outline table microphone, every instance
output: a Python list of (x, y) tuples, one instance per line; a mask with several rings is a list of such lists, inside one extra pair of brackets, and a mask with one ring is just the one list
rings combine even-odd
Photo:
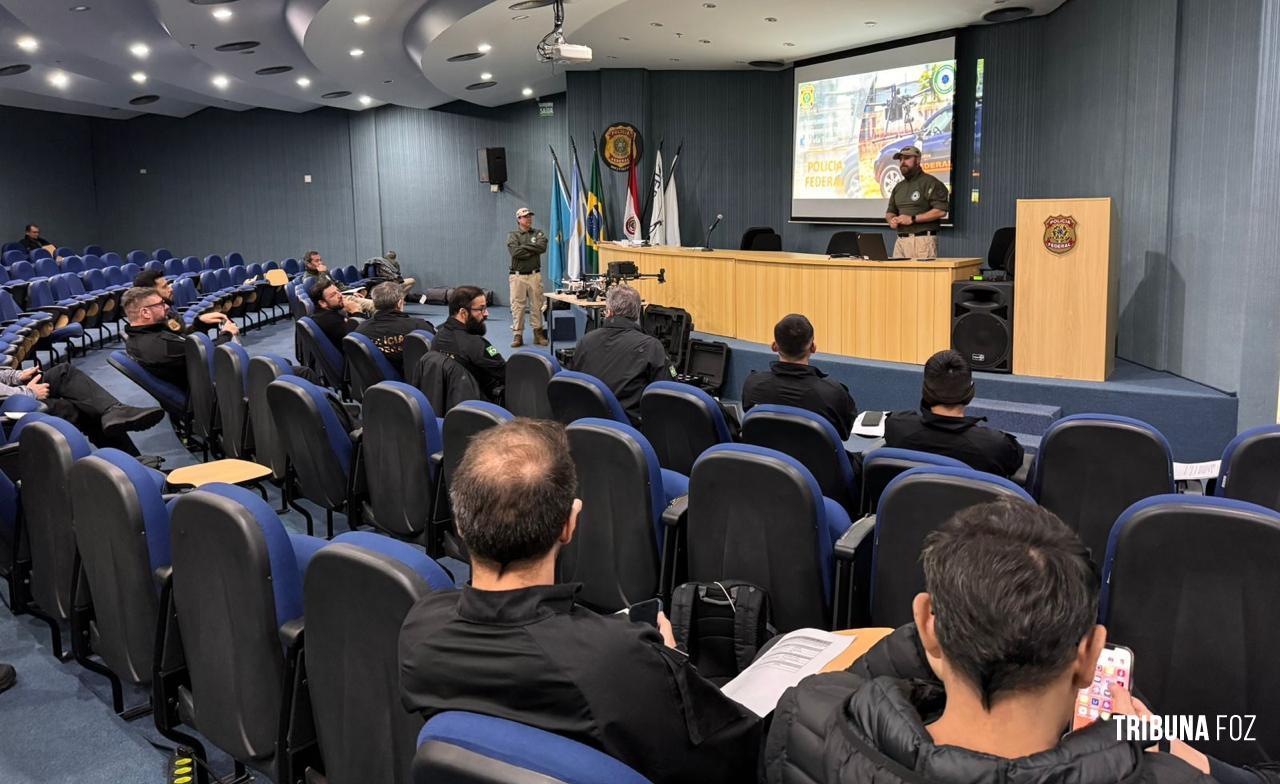
[(709, 244), (710, 237), (712, 233), (724, 217), (723, 214), (717, 214), (715, 221), (708, 227), (704, 244), (704, 246), (700, 248), (701, 251), (708, 252), (713, 250)]

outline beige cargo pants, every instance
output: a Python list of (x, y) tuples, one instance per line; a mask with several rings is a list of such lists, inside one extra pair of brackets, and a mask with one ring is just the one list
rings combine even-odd
[(525, 311), (529, 310), (531, 323), (534, 330), (542, 330), (542, 312), (544, 305), (542, 281), (540, 271), (529, 274), (519, 274), (513, 273), (509, 275), (510, 304), (512, 316), (512, 333), (517, 336), (523, 334)]
[(892, 255), (896, 257), (915, 259), (937, 258), (937, 235), (920, 235), (916, 236), (897, 237)]

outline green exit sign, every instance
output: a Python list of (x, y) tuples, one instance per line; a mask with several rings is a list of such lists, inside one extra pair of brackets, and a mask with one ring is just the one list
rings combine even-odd
[(539, 110), (539, 116), (544, 117), (550, 117), (554, 115), (554, 107), (553, 103), (548, 101), (549, 102), (539, 102), (538, 106)]

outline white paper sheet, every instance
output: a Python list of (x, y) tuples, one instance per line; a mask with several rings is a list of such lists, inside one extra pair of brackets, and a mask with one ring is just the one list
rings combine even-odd
[(723, 693), (762, 717), (772, 711), (785, 690), (809, 675), (815, 674), (852, 644), (856, 637), (849, 635), (839, 635), (817, 629), (807, 628), (790, 632), (740, 674), (722, 688)]
[(1216, 478), (1219, 474), (1221, 460), (1215, 460), (1199, 463), (1173, 463), (1175, 481), (1204, 480)]

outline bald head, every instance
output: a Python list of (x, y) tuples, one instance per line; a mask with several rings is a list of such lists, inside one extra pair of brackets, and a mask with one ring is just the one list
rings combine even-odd
[(469, 443), (464, 459), (449, 486), (455, 524), (472, 557), (500, 570), (509, 565), (538, 560), (552, 552), (570, 517), (577, 481), (564, 427), (558, 423), (542, 420), (519, 419), (479, 433)]

